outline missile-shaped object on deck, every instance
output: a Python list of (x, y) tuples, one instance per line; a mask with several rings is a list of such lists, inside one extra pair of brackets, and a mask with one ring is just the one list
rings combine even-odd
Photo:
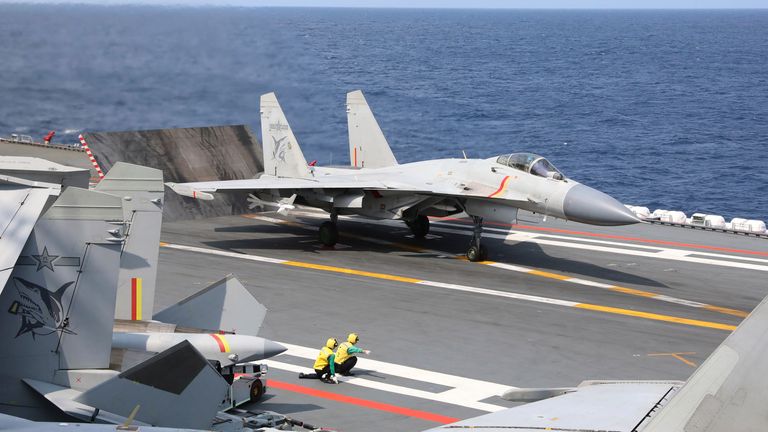
[(276, 342), (256, 336), (231, 334), (205, 333), (130, 333), (114, 332), (113, 337), (113, 348), (139, 352), (159, 353), (185, 340), (189, 341), (206, 359), (219, 361), (223, 366), (260, 360), (270, 358), (287, 350), (284, 346)]

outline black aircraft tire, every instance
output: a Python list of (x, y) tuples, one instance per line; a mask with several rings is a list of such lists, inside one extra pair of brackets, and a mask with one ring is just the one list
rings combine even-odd
[(418, 215), (416, 219), (407, 223), (413, 234), (417, 238), (424, 238), (429, 233), (430, 227), (430, 223), (428, 217), (423, 215)]
[(250, 389), (250, 396), (249, 401), (252, 403), (258, 402), (262, 398), (265, 393), (265, 387), (263, 383), (260, 379), (256, 379), (253, 383)]
[(479, 248), (474, 246), (470, 247), (466, 254), (467, 257), (470, 262), (477, 262), (487, 260), (488, 254), (487, 250), (482, 244)]
[(329, 221), (326, 221), (320, 225), (319, 232), (319, 239), (322, 244), (329, 247), (333, 246), (337, 243), (338, 239), (338, 230), (335, 224)]

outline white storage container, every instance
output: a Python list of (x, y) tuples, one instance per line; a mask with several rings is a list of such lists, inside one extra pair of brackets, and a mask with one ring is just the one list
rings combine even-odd
[(722, 216), (718, 215), (707, 215), (705, 218), (705, 226), (708, 227), (718, 229), (725, 229), (726, 225), (725, 220)]
[(685, 213), (681, 211), (667, 211), (667, 213), (661, 217), (660, 221), (671, 223), (680, 224), (684, 224), (687, 222)]
[(743, 231), (755, 233), (766, 233), (766, 225), (764, 221), (756, 220), (749, 220), (741, 218), (734, 218), (731, 222), (733, 229), (739, 231)]

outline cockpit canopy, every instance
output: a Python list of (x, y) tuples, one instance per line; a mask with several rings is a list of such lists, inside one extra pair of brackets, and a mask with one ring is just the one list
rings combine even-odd
[(497, 163), (511, 167), (537, 176), (559, 180), (565, 179), (564, 175), (544, 157), (531, 153), (514, 153), (512, 154), (504, 155), (497, 157)]

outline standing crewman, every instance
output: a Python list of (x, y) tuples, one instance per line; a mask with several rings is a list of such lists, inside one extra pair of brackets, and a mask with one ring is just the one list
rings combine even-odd
[(359, 348), (355, 345), (359, 342), (359, 336), (355, 333), (349, 333), (347, 340), (338, 347), (335, 358), (336, 363), (335, 368), (341, 375), (348, 376), (355, 375), (350, 371), (357, 364), (357, 359), (356, 354), (363, 353), (369, 355), (372, 351)]
[(335, 355), (333, 351), (338, 345), (337, 339), (331, 337), (327, 341), (325, 345), (321, 348), (313, 367), (316, 373), (312, 374), (299, 373), (299, 378), (304, 379), (319, 379), (324, 382), (338, 384), (338, 380), (335, 376)]
[(45, 136), (43, 139), (45, 145), (50, 145), (50, 144), (52, 140), (55, 135), (55, 131), (49, 131), (49, 133), (45, 135)]

